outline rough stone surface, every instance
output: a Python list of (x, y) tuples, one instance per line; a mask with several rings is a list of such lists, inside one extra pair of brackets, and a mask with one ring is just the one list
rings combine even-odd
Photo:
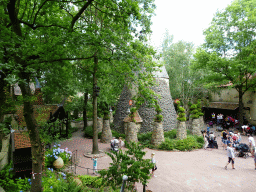
[(97, 128), (98, 132), (102, 132), (103, 126), (103, 118), (97, 118)]
[(192, 124), (192, 134), (195, 135), (202, 136), (201, 130), (200, 127), (200, 123), (199, 119), (193, 119)]
[(126, 140), (128, 143), (132, 141), (133, 142), (138, 142), (137, 134), (140, 128), (140, 124), (142, 123), (129, 122), (125, 122), (126, 131), (125, 129)]
[(199, 118), (200, 126), (200, 130), (203, 130), (205, 126), (203, 116), (200, 116)]
[[(176, 128), (177, 124), (176, 114), (169, 88), (169, 80), (165, 78), (156, 78), (158, 85), (152, 88), (157, 94), (161, 95), (161, 98), (157, 100), (162, 110), (163, 120), (163, 129), (164, 131), (168, 131)], [(117, 107), (116, 113), (114, 117), (114, 129), (120, 132), (124, 132), (124, 124), (123, 120), (128, 114), (127, 110), (129, 107), (129, 100), (132, 98), (133, 92), (129, 90), (127, 86), (125, 86), (120, 96), (120, 98), (118, 102)], [(141, 127), (140, 131), (141, 133), (146, 132), (153, 131), (153, 126), (154, 118), (156, 113), (154, 108), (150, 108), (146, 107), (146, 104), (139, 109), (139, 113), (143, 121)]]
[(112, 138), (112, 133), (110, 127), (110, 121), (108, 120), (103, 120), (103, 126), (101, 138), (101, 142), (104, 143), (110, 143), (110, 142)]
[(155, 122), (153, 123), (154, 127), (152, 134), (151, 144), (157, 146), (163, 142), (164, 142), (164, 139), (163, 126), (162, 122)]
[(177, 138), (183, 140), (181, 139), (186, 139), (187, 138), (186, 123), (187, 122), (180, 122), (178, 123), (177, 134)]
[(110, 123), (113, 123), (113, 112), (111, 110), (109, 116), (110, 114)]

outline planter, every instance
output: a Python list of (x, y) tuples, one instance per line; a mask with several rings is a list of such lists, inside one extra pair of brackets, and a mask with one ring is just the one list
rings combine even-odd
[(181, 140), (184, 139), (188, 138), (187, 137), (186, 124), (186, 122), (179, 122), (177, 128), (177, 138)]
[(112, 138), (112, 133), (110, 127), (110, 121), (108, 120), (104, 120), (103, 122), (103, 126), (101, 138), (101, 142), (104, 143), (110, 143), (110, 142)]
[(202, 136), (202, 135), (200, 127), (200, 123), (199, 119), (193, 119), (192, 124), (192, 133), (193, 135)]
[(125, 129), (126, 140), (128, 143), (133, 142), (138, 142), (137, 134), (140, 128), (141, 124), (142, 123), (129, 122), (125, 122), (126, 126), (125, 124), (126, 130)]
[(164, 142), (164, 139), (163, 126), (162, 122), (154, 122), (153, 127), (154, 125), (152, 136), (151, 144), (157, 146), (163, 142)]
[(58, 169), (62, 168), (64, 166), (64, 162), (62, 158), (60, 156), (58, 159), (53, 162), (53, 166)]
[(103, 126), (103, 118), (98, 118), (97, 121), (97, 127), (98, 133), (101, 132), (102, 132)]

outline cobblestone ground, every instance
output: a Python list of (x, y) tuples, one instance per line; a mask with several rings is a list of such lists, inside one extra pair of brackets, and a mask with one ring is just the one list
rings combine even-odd
[[(147, 189), (149, 189), (155, 192), (202, 192), (206, 191), (213, 192), (219, 191), (220, 192), (242, 192), (240, 191), (252, 192), (256, 191), (256, 171), (254, 168), (254, 160), (252, 157), (244, 158), (237, 157), (235, 160), (235, 170), (231, 170), (231, 165), (228, 166), (228, 170), (223, 169), (227, 161), (226, 151), (221, 147), (220, 134), (219, 132), (214, 132), (216, 133), (219, 149), (208, 150), (201, 149), (190, 152), (169, 152), (146, 149), (147, 153), (145, 158), (150, 158), (150, 154), (154, 151), (157, 162), (157, 166), (158, 168), (155, 173), (156, 177), (150, 179)], [(67, 147), (72, 151), (78, 149), (79, 166), (88, 168), (92, 168), (92, 160), (84, 156), (85, 152), (92, 151), (92, 139), (84, 139), (82, 131), (78, 131), (73, 134), (72, 139), (61, 142), (63, 148)], [(105, 156), (98, 158), (98, 168), (101, 169), (107, 168), (112, 161), (106, 154)], [(103, 144), (99, 142), (99, 149), (103, 151), (110, 151), (110, 144)], [(78, 166), (77, 170), (77, 174), (82, 175), (87, 174), (87, 170)], [(248, 140), (246, 136), (242, 136), (242, 143), (248, 143)], [(142, 185), (138, 183), (137, 186), (139, 192), (142, 192)], [(92, 174), (92, 170), (89, 170), (88, 175)], [(210, 129), (215, 131), (215, 127)]]

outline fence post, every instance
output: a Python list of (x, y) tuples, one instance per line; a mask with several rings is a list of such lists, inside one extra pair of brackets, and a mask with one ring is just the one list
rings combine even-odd
[(66, 118), (67, 118), (66, 123), (66, 139), (68, 137), (68, 133), (69, 125), (69, 116), (67, 111)]
[(120, 192), (124, 192), (125, 185), (125, 181), (129, 180), (128, 179), (128, 176), (124, 175), (123, 176), (122, 178), (123, 180), (122, 186)]

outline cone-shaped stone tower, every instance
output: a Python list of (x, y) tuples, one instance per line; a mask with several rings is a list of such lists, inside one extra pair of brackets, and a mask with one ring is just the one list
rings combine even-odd
[[(164, 66), (163, 66), (160, 71), (156, 72), (154, 75), (157, 84), (158, 85), (152, 88), (157, 94), (162, 95), (158, 102), (162, 110), (163, 120), (163, 127), (164, 131), (172, 130), (172, 129), (176, 128), (177, 121), (176, 118), (176, 114), (169, 88), (169, 77), (166, 70)], [(136, 93), (132, 90), (131, 90), (125, 85), (118, 101), (116, 113), (114, 117), (114, 129), (120, 132), (124, 132), (124, 124), (123, 120), (129, 114), (128, 110), (129, 106), (129, 101)], [(153, 130), (153, 124), (154, 118), (156, 113), (154, 108), (149, 108), (144, 105), (139, 109), (139, 113), (143, 121), (141, 126), (140, 133), (148, 132)]]

